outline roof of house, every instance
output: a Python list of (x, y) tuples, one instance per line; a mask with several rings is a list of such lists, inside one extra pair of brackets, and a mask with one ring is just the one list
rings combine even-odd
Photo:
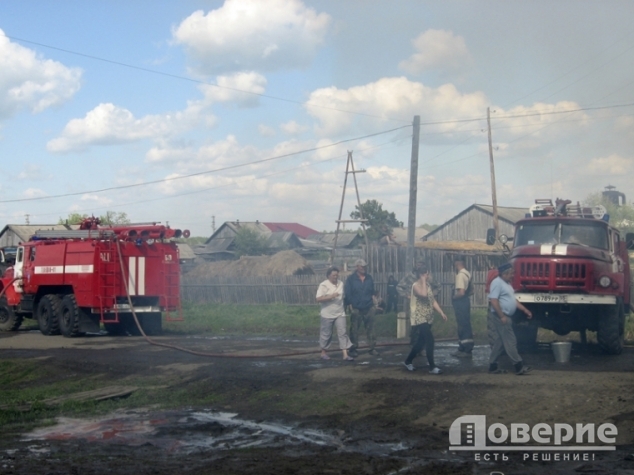
[(195, 259), (196, 256), (191, 246), (185, 243), (176, 243), (177, 247), (179, 251), (179, 258), (182, 259)]
[[(316, 233), (308, 237), (309, 240), (320, 243), (327, 246), (334, 246), (335, 233)], [(354, 233), (348, 232), (339, 232), (337, 239), (337, 247), (345, 247), (350, 245), (356, 238), (360, 238), (359, 234), (355, 232)]]
[(20, 239), (22, 241), (26, 242), (34, 235), (36, 231), (43, 230), (61, 230), (65, 231), (70, 229), (64, 225), (56, 224), (25, 225), (7, 224), (0, 232), (0, 237), (8, 230), (13, 231)]
[(301, 239), (305, 239), (311, 235), (319, 232), (308, 227), (298, 223), (275, 223), (265, 222), (261, 224), (263, 224), (273, 232), (291, 232)]
[[(401, 243), (401, 242), (406, 243), (408, 239), (408, 228), (393, 228), (392, 234), (394, 237), (394, 241)], [(426, 228), (416, 227), (415, 230), (415, 241), (419, 241), (430, 232)]]

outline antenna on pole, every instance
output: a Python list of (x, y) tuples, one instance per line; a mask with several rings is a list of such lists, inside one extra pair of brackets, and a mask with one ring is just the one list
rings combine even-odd
[[(347, 161), (344, 181), (340, 208), (338, 217), (337, 224), (331, 257), (331, 262), (334, 266), (339, 230), (342, 223), (345, 228), (345, 223), (360, 223), (362, 227), (367, 250), (369, 246), (365, 224), (368, 220), (364, 218), (359, 193), (356, 177), (356, 173), (365, 173), (365, 170), (355, 170), (352, 154), (352, 151), (348, 151)], [(352, 174), (356, 193), (358, 207), (361, 218), (357, 219), (342, 220), (342, 215), (348, 177), (349, 174)]]

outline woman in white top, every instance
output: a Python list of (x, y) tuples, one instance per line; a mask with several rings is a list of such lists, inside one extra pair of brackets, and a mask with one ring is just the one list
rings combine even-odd
[(336, 327), (339, 341), (339, 345), (343, 353), (343, 359), (346, 361), (352, 361), (355, 359), (348, 355), (347, 349), (352, 346), (346, 332), (346, 316), (343, 304), (343, 295), (344, 283), (338, 280), (339, 272), (337, 267), (332, 267), (327, 270), (326, 275), (327, 279), (320, 284), (316, 295), (316, 299), (321, 305), (320, 343), (321, 353), (321, 359), (327, 360), (330, 359), (326, 351), (329, 347), (332, 339), (333, 327)]

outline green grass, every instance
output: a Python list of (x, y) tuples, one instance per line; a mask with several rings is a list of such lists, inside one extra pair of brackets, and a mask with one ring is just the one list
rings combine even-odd
[[(218, 335), (251, 335), (256, 334), (277, 335), (314, 336), (319, 333), (320, 318), (318, 306), (292, 306), (280, 304), (268, 305), (195, 304), (188, 303), (183, 306), (184, 322), (165, 322), (164, 329), (170, 332), (187, 334), (196, 333), (210, 333)], [(388, 314), (380, 314), (375, 317), (375, 331), (378, 337), (396, 338), (397, 316), (393, 313)], [(439, 338), (455, 337), (456, 333), (456, 323), (452, 309), (444, 309), (449, 321), (445, 322), (436, 314), (434, 322), (434, 335)], [(475, 333), (486, 337), (486, 311), (475, 308), (472, 312), (472, 324)]]
[[(209, 333), (217, 335), (250, 335), (254, 334), (313, 337), (319, 333), (319, 306), (292, 306), (281, 304), (263, 305), (195, 304), (184, 304), (183, 309), (185, 320), (181, 322), (166, 322), (164, 327), (167, 331), (175, 333)], [(439, 339), (456, 337), (457, 333), (455, 316), (452, 308), (443, 308), (449, 319), (445, 322), (436, 313), (433, 325), (434, 336)], [(377, 337), (388, 338), (396, 338), (397, 320), (395, 313), (377, 315), (375, 319), (375, 330)], [(471, 310), (471, 321), (475, 339), (482, 342), (487, 340), (486, 308)], [(634, 315), (626, 316), (625, 335), (627, 341), (634, 341)], [(540, 329), (540, 339), (556, 339), (558, 336), (547, 330)], [(590, 331), (587, 336), (592, 340), (593, 335)], [(578, 337), (578, 333), (571, 333), (572, 337)]]

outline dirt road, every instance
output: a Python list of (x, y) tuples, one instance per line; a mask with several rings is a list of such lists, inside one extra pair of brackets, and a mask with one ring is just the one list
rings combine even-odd
[[(497, 474), (634, 473), (634, 349), (629, 348), (619, 357), (601, 356), (595, 347), (574, 347), (570, 364), (557, 364), (547, 346), (523, 357), (535, 370), (526, 377), (487, 374), (488, 346), (476, 346), (473, 361), (458, 360), (449, 355), (456, 347), (450, 343), (437, 344), (437, 364), (446, 371), (440, 377), (428, 374), (421, 360), (417, 371), (408, 372), (401, 366), (407, 346), (381, 346), (378, 357), (362, 353), (353, 364), (340, 361), (340, 352), (331, 352), (332, 360), (321, 361), (316, 354), (278, 358), (233, 358), (240, 355), (265, 355), (314, 349), (314, 342), (300, 339), (167, 336), (157, 340), (195, 350), (225, 354), (228, 358), (205, 358), (147, 344), (142, 338), (91, 336), (71, 340), (30, 331), (0, 336), (0, 358), (5, 361), (35, 359), (47, 368), (47, 381), (74, 379), (140, 387), (136, 396), (148, 402), (136, 409), (120, 409), (91, 419), (63, 418), (29, 433), (6, 433), (0, 437), (0, 474), (225, 474), (343, 473), (358, 474)], [(553, 437), (539, 449), (450, 450), (449, 428), (456, 419), (466, 415), (485, 415), (487, 428), (497, 422), (510, 429), (512, 424), (570, 424), (613, 424), (618, 430), (615, 443), (602, 443), (597, 437), (592, 445), (599, 448), (579, 450), (575, 437), (555, 448)], [(154, 395), (172, 402), (168, 410), (153, 406)], [(464, 426), (460, 445), (467, 445)], [(538, 445), (535, 439), (524, 445)], [(615, 451), (602, 450), (615, 445)]]

